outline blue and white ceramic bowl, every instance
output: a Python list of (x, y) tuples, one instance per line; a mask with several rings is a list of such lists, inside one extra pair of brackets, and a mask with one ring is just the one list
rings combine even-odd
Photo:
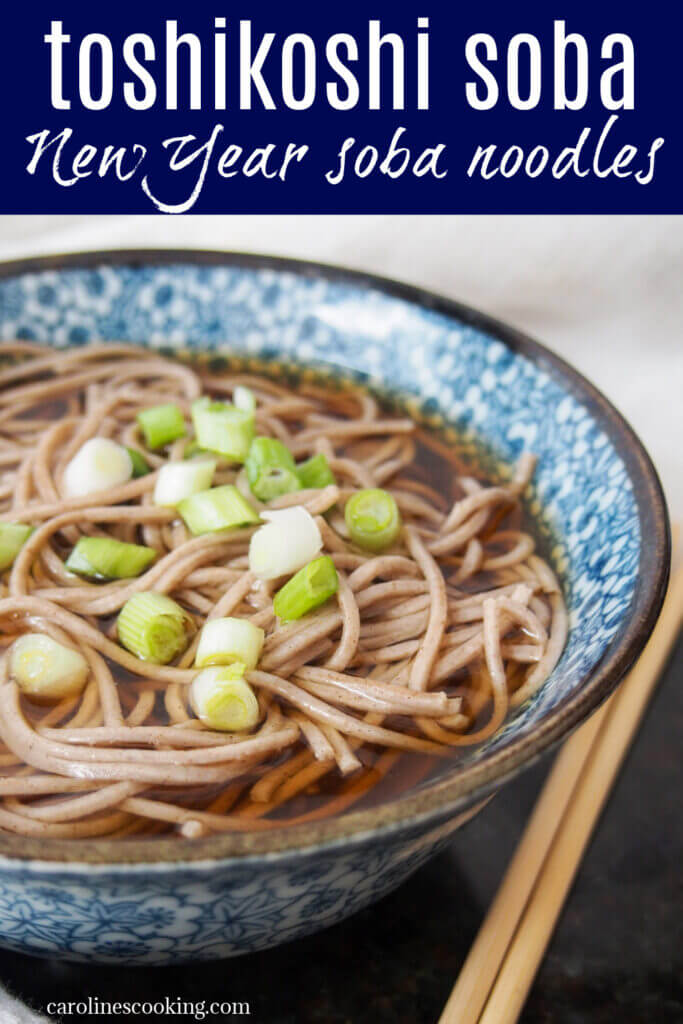
[(125, 339), (162, 349), (186, 348), (296, 367), (315, 368), (352, 377), (403, 400), (417, 416), (455, 430), (464, 444), (484, 443), (494, 456), (509, 464), (526, 447), (540, 456), (535, 481), (525, 497), (565, 588), (571, 616), (571, 633), (560, 663), (540, 691), (487, 744), (460, 757), (443, 777), (382, 806), (279, 832), (219, 836), (185, 843), (173, 839), (69, 842), (0, 835), (0, 944), (28, 953), (88, 960), (153, 963), (228, 956), (276, 944), (335, 923), (399, 884), (448, 841), (457, 827), (509, 778), (572, 730), (610, 693), (644, 645), (660, 608), (670, 559), (665, 507), (656, 474), (641, 444), (611, 405), (585, 380), (540, 345), (481, 314), (413, 288), (331, 268), (265, 258), (197, 252), (93, 254), (7, 264), (0, 269), (0, 338), (31, 338), (60, 348), (101, 339)]

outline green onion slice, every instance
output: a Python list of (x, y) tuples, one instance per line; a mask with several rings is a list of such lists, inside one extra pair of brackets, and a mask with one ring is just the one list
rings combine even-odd
[(239, 385), (235, 387), (233, 394), (233, 403), (235, 407), (245, 412), (253, 414), (256, 408), (256, 399), (252, 390), (244, 386)]
[(160, 664), (168, 664), (187, 647), (193, 628), (193, 620), (183, 608), (165, 595), (151, 592), (136, 594), (126, 602), (120, 612), (117, 621), (117, 631), (120, 642), (128, 650), (142, 660)]
[(323, 453), (319, 453), (307, 460), (297, 465), (297, 472), (302, 488), (307, 489), (321, 489), (329, 485), (336, 484), (336, 479), (330, 467), (326, 457)]
[(146, 475), (151, 471), (150, 466), (140, 452), (133, 448), (127, 446), (126, 450), (131, 460), (133, 471), (132, 475), (134, 479), (136, 479)]
[(183, 459), (188, 460), (193, 458), (204, 451), (199, 445), (196, 440), (190, 440), (186, 446), (183, 453)]
[(33, 531), (33, 527), (22, 523), (2, 522), (0, 526), (0, 572), (10, 567), (26, 541)]
[(173, 403), (167, 403), (143, 410), (137, 414), (137, 421), (143, 433), (145, 443), (149, 449), (158, 449), (184, 436), (186, 432), (185, 420), (181, 409)]
[(243, 678), (245, 665), (238, 663), (227, 666), (219, 666), (206, 668), (195, 677), (190, 688), (190, 701), (197, 716), (204, 724), (213, 729), (233, 732), (249, 730), (257, 725), (260, 717), (258, 701), (251, 687)]
[(251, 442), (254, 436), (254, 414), (227, 403), (211, 401), (207, 396), (192, 402), (192, 416), (198, 445), (203, 449), (214, 452), (233, 462), (245, 462)]
[(110, 580), (136, 577), (154, 561), (157, 553), (154, 549), (144, 546), (122, 542), (112, 538), (100, 537), (82, 537), (71, 552), (65, 564), (69, 571), (85, 577), (100, 580)]
[(178, 510), (188, 528), (193, 535), (197, 535), (252, 524), (260, 521), (256, 512), (234, 485), (228, 484), (200, 492), (185, 499), (178, 504)]
[(260, 501), (268, 501), (281, 495), (299, 490), (301, 486), (293, 456), (287, 447), (277, 439), (266, 437), (257, 437), (252, 441), (245, 463), (247, 477), (251, 491)]
[(260, 517), (267, 522), (251, 536), (249, 551), (249, 568), (259, 579), (266, 580), (273, 579), (294, 573), (312, 561), (321, 551), (323, 544), (318, 524), (308, 510), (301, 505), (283, 509), (263, 509)]
[(63, 496), (73, 498), (116, 487), (130, 480), (133, 475), (133, 465), (131, 457), (127, 449), (109, 438), (97, 436), (86, 440), (65, 467), (62, 479), (62, 488)]
[(159, 470), (153, 496), (154, 504), (164, 507), (177, 507), (180, 502), (194, 494), (210, 488), (216, 467), (216, 460), (205, 456), (201, 459), (170, 461), (164, 464)]
[(383, 489), (366, 489), (358, 492), (351, 497), (345, 506), (345, 520), (353, 542), (360, 547), (369, 551), (378, 552), (390, 546), (397, 538), (401, 529), (401, 519), (398, 507), (393, 496)]
[(9, 668), (10, 674), (24, 694), (37, 701), (56, 701), (79, 694), (83, 689), (89, 675), (88, 663), (80, 652), (56, 641), (46, 634), (23, 634), (16, 640), (10, 651)]
[(300, 570), (276, 593), (273, 603), (274, 612), (284, 622), (298, 619), (326, 602), (338, 589), (338, 578), (334, 562), (330, 556), (325, 555), (314, 560)]
[(243, 664), (248, 669), (255, 668), (261, 653), (265, 637), (264, 630), (245, 619), (228, 617), (212, 619), (206, 622), (201, 630), (195, 658), (195, 666), (200, 667), (229, 664), (236, 662)]

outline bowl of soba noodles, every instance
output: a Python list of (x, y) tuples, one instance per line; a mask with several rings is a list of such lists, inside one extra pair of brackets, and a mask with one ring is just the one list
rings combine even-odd
[(29, 954), (93, 961), (158, 964), (236, 955), (283, 942), (332, 924), (392, 890), (438, 850), (506, 781), (561, 740), (609, 695), (641, 650), (656, 620), (666, 582), (670, 534), (656, 473), (636, 436), (600, 393), (547, 349), (485, 315), (411, 287), (339, 269), (265, 257), (193, 252), (88, 253), (4, 265), (0, 270), (0, 945)]

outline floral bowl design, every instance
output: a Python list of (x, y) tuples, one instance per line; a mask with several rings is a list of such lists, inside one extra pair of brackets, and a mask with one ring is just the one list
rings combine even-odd
[(637, 438), (609, 403), (587, 381), (542, 346), (482, 314), (411, 287), (339, 269), (264, 257), (198, 252), (91, 253), (19, 262), (0, 266), (0, 339), (26, 338), (61, 347), (122, 338), (163, 350), (193, 350), (217, 360), (229, 357), (291, 375), (315, 372), (357, 380), (405, 405), (413, 415), (457, 437), (460, 448), (489, 458), (494, 469), (530, 447), (540, 457), (534, 483), (523, 496), (565, 590), (570, 612), (570, 636), (560, 663), (540, 690), (488, 742), (457, 758), (441, 776), (394, 800), (325, 821), (280, 831), (218, 836), (185, 843), (173, 839), (67, 842), (0, 835), (0, 945), (37, 955), (127, 963), (163, 963), (230, 956), (282, 942), (334, 923), (395, 887), (438, 850), (504, 782), (566, 735), (609, 695), (642, 648), (656, 620), (668, 576), (669, 536), (665, 505), (654, 468)]

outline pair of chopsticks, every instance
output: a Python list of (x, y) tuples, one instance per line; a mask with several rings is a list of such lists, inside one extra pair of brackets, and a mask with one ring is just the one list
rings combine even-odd
[(504, 878), (443, 1011), (439, 1024), (513, 1024), (518, 1018), (595, 825), (679, 631), (683, 615), (683, 563), (673, 572), (659, 621), (641, 657), (617, 692), (567, 741), (556, 760)]

